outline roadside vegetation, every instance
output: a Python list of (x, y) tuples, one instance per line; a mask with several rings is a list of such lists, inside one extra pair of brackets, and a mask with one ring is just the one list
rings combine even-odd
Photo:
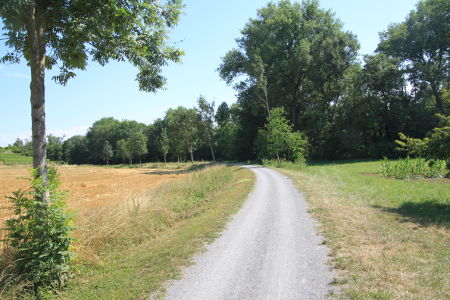
[(341, 289), (339, 297), (357, 299), (448, 299), (450, 295), (448, 288), (448, 274), (450, 274), (450, 219), (450, 180), (445, 178), (406, 180), (384, 177), (378, 161), (366, 162), (353, 162), (339, 162), (318, 163), (294, 170), (290, 168), (281, 171), (293, 179), (299, 189), (305, 193), (310, 211), (319, 222), (319, 230), (326, 238), (325, 242), (331, 250), (330, 264), (339, 271), (334, 283)]
[[(119, 299), (144, 297), (151, 293), (164, 292), (163, 281), (179, 276), (181, 267), (189, 263), (189, 259), (197, 252), (221, 230), (232, 213), (236, 212), (246, 198), (254, 183), (254, 178), (251, 172), (241, 168), (222, 165), (217, 165), (189, 173), (177, 181), (165, 183), (148, 191), (143, 195), (126, 199), (117, 199), (115, 203), (108, 202), (108, 206), (77, 211), (75, 222), (75, 241), (73, 249), (76, 255), (72, 263), (75, 277), (71, 280), (66, 290), (58, 296), (67, 299)], [(18, 291), (12, 288), (0, 295), (3, 299), (12, 298)]]
[(30, 156), (23, 156), (22, 154), (9, 152), (2, 152), (4, 153), (0, 153), (0, 164), (8, 165), (27, 164), (31, 164), (32, 162), (32, 157)]

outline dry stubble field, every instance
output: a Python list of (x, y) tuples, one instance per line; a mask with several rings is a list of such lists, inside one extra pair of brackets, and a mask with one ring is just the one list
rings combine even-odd
[[(57, 166), (62, 184), (61, 188), (69, 193), (67, 200), (69, 207), (75, 210), (82, 216), (96, 210), (116, 206), (122, 203), (130, 203), (134, 199), (139, 199), (151, 188), (163, 183), (172, 181), (187, 174), (168, 170), (139, 168), (131, 169), (126, 169), (110, 168), (91, 166)], [(13, 191), (29, 186), (29, 182), (22, 177), (29, 177), (29, 165), (20, 165), (12, 166), (0, 165), (0, 221), (3, 227), (3, 223), (12, 213), (7, 195), (11, 195)], [(4, 233), (0, 232), (0, 241)]]

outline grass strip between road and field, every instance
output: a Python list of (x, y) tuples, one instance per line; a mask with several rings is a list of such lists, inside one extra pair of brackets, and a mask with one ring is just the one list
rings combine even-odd
[(255, 178), (251, 171), (238, 167), (219, 165), (191, 173), (179, 180), (157, 187), (139, 202), (134, 201), (133, 207), (123, 210), (127, 213), (121, 215), (118, 211), (96, 221), (91, 216), (88, 224), (81, 223), (77, 234), (79, 241), (76, 247), (79, 254), (77, 262), (77, 271), (67, 290), (57, 297), (63, 299), (146, 299), (150, 294), (162, 296), (164, 292), (164, 281), (180, 277), (182, 267), (188, 265), (194, 254), (202, 250), (206, 242), (212, 241), (224, 227), (232, 214), (238, 210), (253, 187)]
[(282, 169), (282, 172), (292, 178), (299, 189), (305, 193), (310, 211), (319, 224), (319, 229), (331, 251), (330, 264), (336, 269), (338, 274), (334, 283), (341, 288), (337, 298), (352, 299), (450, 299), (450, 291), (448, 287), (450, 269), (450, 183), (449, 179), (417, 180), (399, 180), (383, 177), (379, 172), (379, 162), (337, 162), (313, 165), (295, 170)]

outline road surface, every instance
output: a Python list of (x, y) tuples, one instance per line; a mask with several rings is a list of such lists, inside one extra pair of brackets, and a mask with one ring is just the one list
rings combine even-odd
[(167, 288), (166, 299), (210, 300), (279, 299), (325, 299), (330, 289), (329, 284), (333, 276), (326, 263), (328, 249), (321, 244), (321, 239), (316, 233), (313, 220), (306, 211), (305, 200), (288, 178), (271, 169), (254, 166), (245, 166), (253, 171), (257, 178), (255, 188), (241, 209), (230, 222), (222, 235), (206, 248), (206, 252), (194, 257), (194, 264), (184, 270), (182, 279), (171, 283)]

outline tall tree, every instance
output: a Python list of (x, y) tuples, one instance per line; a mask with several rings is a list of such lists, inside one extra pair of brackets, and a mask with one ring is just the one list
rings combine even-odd
[(167, 132), (167, 127), (166, 129), (165, 127), (161, 129), (161, 133), (159, 137), (159, 144), (158, 144), (160, 152), (163, 154), (164, 161), (166, 164), (167, 160), (167, 155), (170, 149), (170, 143), (169, 138)]
[(192, 162), (194, 158), (193, 152), (196, 150), (200, 143), (199, 117), (195, 109), (190, 109), (180, 106), (175, 109), (169, 109), (166, 114), (165, 119), (168, 125), (168, 133), (171, 144), (170, 148), (174, 151), (178, 158), (179, 162), (183, 153), (189, 152)]
[(116, 148), (116, 152), (119, 157), (121, 157), (122, 161), (123, 164), (125, 160), (125, 157), (129, 157), (127, 146), (127, 141), (124, 139), (120, 139), (122, 140), (117, 141)]
[(204, 96), (200, 96), (197, 101), (198, 107), (197, 111), (200, 117), (202, 130), (203, 134), (206, 139), (210, 149), (213, 161), (214, 162), (216, 161), (213, 146), (213, 140), (214, 118), (214, 102), (210, 103), (206, 100)]
[(283, 108), (274, 108), (268, 115), (264, 129), (259, 130), (256, 142), (258, 150), (258, 156), (261, 158), (276, 158), (280, 165), (280, 157), (282, 156), (286, 159), (293, 161), (300, 161), (304, 160), (308, 144), (307, 140), (304, 135), (304, 134), (298, 131), (294, 132), (291, 125), (285, 117)]
[(106, 140), (103, 147), (102, 152), (102, 154), (103, 158), (107, 165), (109, 164), (109, 160), (113, 157), (114, 154), (113, 149), (110, 143)]
[(127, 152), (129, 156), (131, 165), (132, 163), (132, 159), (137, 156), (139, 158), (139, 162), (142, 163), (141, 159), (144, 154), (148, 153), (147, 144), (147, 138), (144, 134), (140, 132), (135, 132), (137, 133), (132, 134), (128, 140), (127, 141)]
[(256, 136), (258, 127), (262, 127), (271, 107), (284, 107), (288, 118), (296, 129), (301, 128), (308, 134), (317, 149), (321, 146), (332, 125), (336, 103), (340, 100), (344, 87), (342, 83), (345, 72), (356, 61), (358, 45), (356, 38), (350, 33), (343, 30), (342, 23), (329, 11), (320, 8), (317, 0), (302, 1), (301, 3), (284, 0), (277, 3), (271, 3), (259, 10), (255, 19), (250, 19), (241, 32), (241, 36), (237, 41), (237, 48), (227, 52), (219, 68), (220, 76), (229, 84), (235, 83), (235, 88), (238, 92), (238, 101), (244, 111), (241, 120), (249, 123), (242, 127), (247, 131), (248, 139), (253, 140)]
[[(37, 177), (41, 177), (45, 186), (47, 181), (45, 111), (45, 69), (58, 65), (61, 73), (53, 78), (58, 83), (65, 85), (69, 79), (75, 76), (74, 69), (84, 70), (90, 58), (104, 66), (109, 60), (127, 60), (140, 69), (136, 79), (141, 90), (153, 92), (164, 85), (165, 79), (161, 74), (161, 67), (167, 64), (167, 60), (178, 61), (182, 52), (167, 45), (167, 29), (173, 27), (177, 22), (182, 5), (180, 0), (155, 1), (145, 0), (112, 1), (96, 0), (77, 0), (55, 1), (31, 0), (1, 0), (0, 5), (0, 18), (3, 20), (6, 44), (12, 51), (1, 58), (1, 62), (19, 62), (22, 56), (30, 67), (31, 73), (30, 96), (32, 120), (33, 167), (39, 170)], [(44, 193), (41, 200), (48, 202), (48, 193)]]
[(230, 113), (230, 109), (227, 103), (225, 102), (222, 102), (218, 107), (215, 116), (216, 123), (220, 126), (222, 126), (224, 125), (230, 121), (231, 114)]
[(449, 89), (449, 74), (450, 66), (449, 61), (450, 11), (450, 2), (447, 0), (426, 0), (418, 2), (416, 10), (411, 11), (404, 22), (397, 24), (391, 25), (388, 30), (380, 34), (381, 40), (377, 50), (404, 61), (405, 69), (414, 87), (419, 88), (424, 84), (429, 85), (435, 98), (436, 107), (441, 113), (445, 113), (443, 97), (443, 89)]
[(48, 154), (48, 158), (54, 161), (61, 161), (63, 158), (63, 138), (52, 135), (48, 135), (47, 138), (48, 149), (47, 150)]

